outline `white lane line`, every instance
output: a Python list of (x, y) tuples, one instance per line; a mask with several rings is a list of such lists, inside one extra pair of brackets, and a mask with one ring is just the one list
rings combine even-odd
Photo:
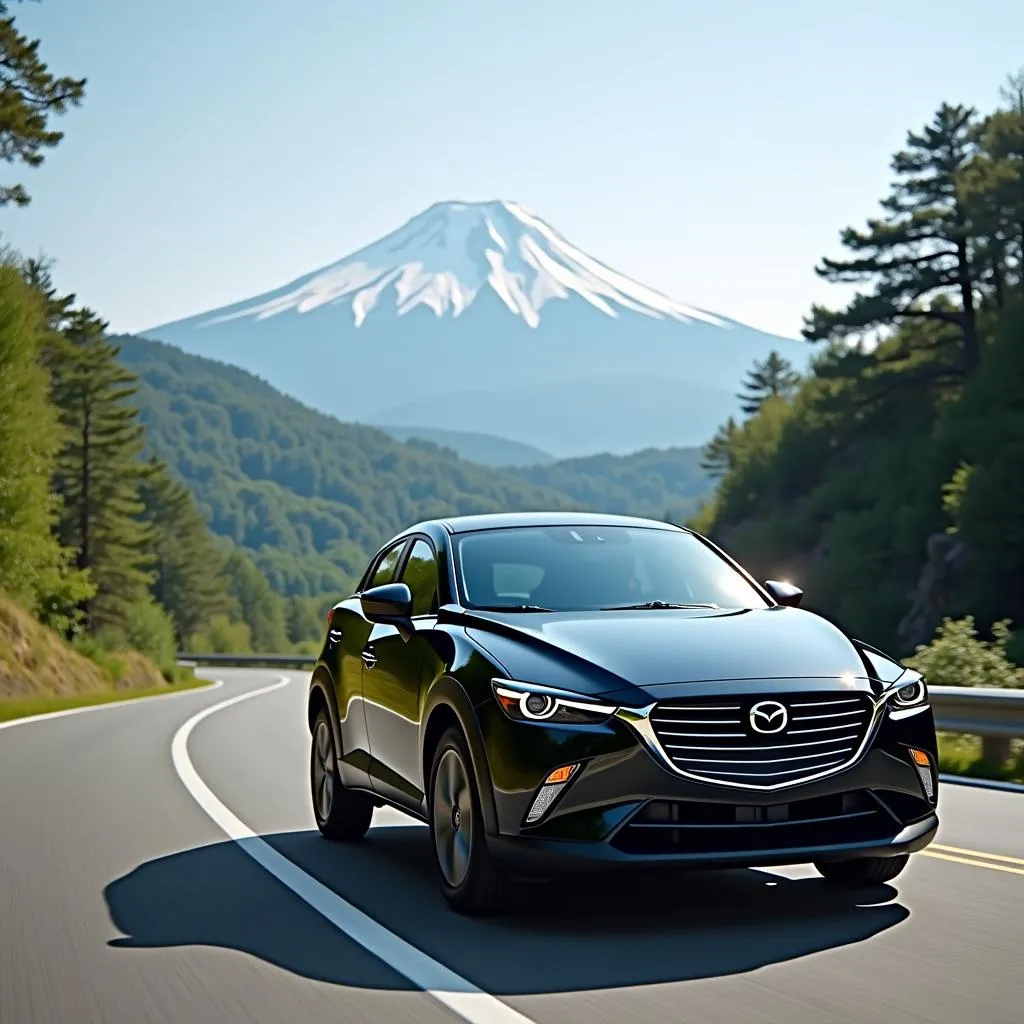
[(171, 747), (172, 762), (182, 783), (206, 814), (251, 858), (347, 936), (470, 1024), (535, 1024), (530, 1019), (453, 971), (381, 924), (304, 871), (265, 842), (219, 800), (195, 770), (187, 749), (188, 739), (196, 725), (209, 716), (243, 701), (280, 689), (289, 683), (289, 677), (282, 677), (278, 682), (232, 697), (204, 709), (186, 721), (175, 734)]
[(214, 680), (209, 686), (196, 687), (177, 692), (111, 701), (17, 718), (0, 722), (0, 730), (17, 726), (102, 710), (138, 705), (152, 701), (183, 697), (211, 692), (223, 686), (223, 680)]

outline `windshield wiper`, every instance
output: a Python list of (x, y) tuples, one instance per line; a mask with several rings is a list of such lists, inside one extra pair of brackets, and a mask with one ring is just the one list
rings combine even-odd
[(712, 603), (676, 603), (656, 600), (634, 604), (602, 607), (601, 611), (630, 610), (649, 610), (701, 608), (718, 609), (719, 605)]
[(513, 612), (553, 612), (554, 609), (542, 606), (531, 604), (517, 604), (513, 605), (479, 605), (474, 607), (479, 610), (502, 612), (506, 611)]

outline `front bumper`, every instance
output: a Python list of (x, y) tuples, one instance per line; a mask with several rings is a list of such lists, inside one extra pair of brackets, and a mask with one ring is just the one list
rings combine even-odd
[(648, 854), (626, 853), (609, 842), (585, 842), (542, 838), (537, 836), (489, 836), (488, 845), (495, 858), (510, 872), (529, 874), (555, 873), (566, 870), (644, 868), (677, 866), (699, 868), (766, 867), (776, 865), (843, 860), (855, 857), (891, 857), (915, 852), (924, 848), (933, 840), (938, 827), (938, 817), (933, 812), (922, 821), (903, 827), (887, 840), (844, 844), (806, 845), (794, 847), (774, 846), (741, 850), (689, 852), (685, 850), (668, 854)]
[[(557, 726), (509, 721), (493, 701), (477, 708), (492, 778), (498, 833), (487, 838), (495, 856), (511, 870), (547, 872), (563, 867), (618, 867), (654, 865), (749, 866), (832, 860), (866, 856), (894, 856), (919, 850), (931, 842), (937, 829), (937, 745), (931, 709), (897, 720), (883, 713), (857, 761), (826, 778), (773, 790), (743, 789), (690, 779), (674, 771), (645, 744), (637, 731), (618, 717), (596, 726)], [(526, 825), (527, 814), (547, 773), (570, 762), (581, 765), (551, 809), (534, 825)], [(911, 746), (928, 753), (932, 763), (932, 793), (927, 795), (908, 751)]]

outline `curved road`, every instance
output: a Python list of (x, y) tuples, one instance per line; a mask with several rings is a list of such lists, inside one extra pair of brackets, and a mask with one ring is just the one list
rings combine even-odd
[(939, 842), (892, 885), (848, 895), (830, 892), (809, 868), (684, 875), (671, 885), (641, 877), (608, 892), (602, 884), (538, 887), (527, 907), (504, 919), (468, 921), (448, 912), (435, 883), (425, 828), (394, 812), (378, 811), (367, 843), (341, 848), (318, 837), (308, 805), (304, 675), (224, 670), (220, 687), (0, 727), (0, 1020), (5, 1024), (387, 1022), (510, 1024), (586, 1024), (691, 1021), (701, 1024), (840, 1024), (844, 1022), (1009, 1024), (1020, 1021), (1024, 989), (1024, 795), (944, 785)]

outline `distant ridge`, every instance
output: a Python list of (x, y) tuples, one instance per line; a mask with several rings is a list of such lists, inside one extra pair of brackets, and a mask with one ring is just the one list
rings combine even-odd
[(479, 464), (496, 467), (523, 467), (549, 464), (555, 460), (553, 456), (535, 447), (493, 435), (417, 426), (403, 427), (381, 425), (377, 428), (383, 430), (400, 441), (421, 440), (455, 451), (460, 457)]

